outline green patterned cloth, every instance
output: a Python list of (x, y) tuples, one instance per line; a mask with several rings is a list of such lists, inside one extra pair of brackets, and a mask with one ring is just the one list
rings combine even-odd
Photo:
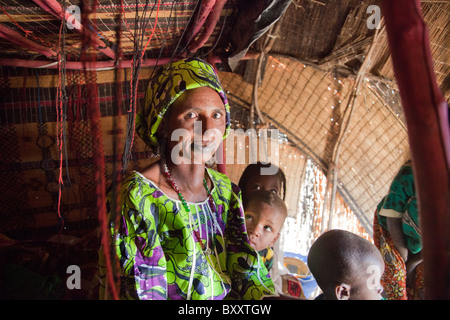
[[(133, 172), (124, 179), (121, 189), (123, 196), (119, 205), (119, 224), (116, 228), (112, 223), (113, 240), (119, 262), (121, 275), (121, 284), (120, 297), (124, 299), (197, 299), (201, 300), (212, 299), (260, 299), (265, 295), (275, 295), (274, 285), (260, 256), (249, 246), (240, 196), (240, 191), (226, 176), (208, 168), (207, 173), (214, 185), (211, 194), (215, 203), (215, 210), (211, 210), (208, 200), (200, 203), (188, 203), (191, 215), (184, 209), (180, 201), (168, 197), (152, 182), (137, 172)], [(200, 238), (204, 244), (213, 250), (212, 254), (203, 253), (200, 243), (195, 240), (192, 232), (200, 226)], [(101, 268), (101, 278), (105, 281), (104, 268)]]
[(377, 210), (379, 222), (382, 227), (387, 229), (386, 217), (397, 218), (402, 219), (402, 227), (405, 238), (406, 244), (410, 252), (415, 254), (422, 250), (422, 246), (417, 201), (415, 194), (415, 189), (413, 173), (413, 167), (409, 164), (404, 164), (401, 168), (393, 180), (389, 189), (389, 193), (379, 204)]

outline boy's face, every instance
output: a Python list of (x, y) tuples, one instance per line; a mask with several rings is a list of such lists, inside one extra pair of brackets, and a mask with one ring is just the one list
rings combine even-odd
[(261, 190), (267, 190), (273, 192), (278, 195), (280, 195), (281, 187), (281, 183), (278, 175), (264, 175), (256, 174), (250, 178), (247, 184), (243, 193), (248, 194), (254, 191)]
[(269, 246), (273, 246), (279, 236), (279, 233), (283, 225), (286, 216), (276, 208), (265, 203), (253, 204), (255, 203), (250, 203), (245, 211), (245, 218), (246, 226), (249, 238), (250, 246), (254, 248), (257, 252)]
[(356, 283), (352, 287), (350, 296), (350, 300), (381, 300), (382, 296), (383, 288), (380, 282), (382, 276), (384, 272), (384, 262), (379, 252), (375, 252), (369, 262), (365, 264), (366, 266), (361, 269), (360, 275), (357, 279)]

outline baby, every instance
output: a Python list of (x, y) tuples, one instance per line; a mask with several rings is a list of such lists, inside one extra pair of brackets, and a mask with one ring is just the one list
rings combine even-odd
[(332, 300), (382, 300), (381, 294), (383, 289), (380, 283), (380, 279), (384, 271), (384, 262), (380, 253), (376, 247), (367, 240), (350, 232), (342, 230), (330, 230), (321, 235), (314, 243), (309, 252), (307, 260), (309, 268), (317, 282), (323, 293), (315, 299)]
[(265, 264), (268, 270), (271, 269), (273, 261), (273, 252), (272, 248), (280, 235), (280, 232), (287, 216), (287, 208), (284, 202), (276, 193), (266, 190), (258, 190), (249, 194), (244, 203), (245, 218), (246, 226), (250, 244), (255, 250), (259, 252), (261, 256), (266, 258)]

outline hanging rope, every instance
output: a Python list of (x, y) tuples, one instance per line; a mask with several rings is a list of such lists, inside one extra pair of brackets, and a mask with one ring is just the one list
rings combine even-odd
[[(134, 143), (135, 122), (137, 109), (137, 99), (139, 80), (140, 72), (148, 44), (149, 44), (153, 36), (157, 26), (160, 7), (160, 0), (157, 0), (157, 8), (155, 20), (151, 33), (147, 40), (145, 46), (141, 46), (144, 40), (146, 27), (148, 24), (150, 19), (146, 18), (146, 14), (148, 6), (148, 1), (146, 4), (141, 18), (138, 17), (138, 7), (136, 7), (135, 39), (135, 48), (130, 71), (131, 71), (130, 78), (130, 105), (128, 112), (127, 132), (122, 163), (122, 172), (126, 170)], [(154, 5), (149, 16), (151, 16), (155, 6)]]
[(58, 81), (56, 103), (57, 126), (56, 135), (58, 151), (59, 166), (58, 185), (58, 192), (57, 213), (60, 225), (59, 233), (59, 237), (64, 227), (64, 220), (61, 214), (61, 202), (62, 190), (64, 183), (62, 176), (63, 166), (63, 146), (65, 145), (64, 140), (63, 130), (65, 119), (66, 119), (65, 108), (63, 108), (63, 103), (65, 96), (65, 92), (63, 95), (63, 86), (65, 86), (65, 34), (64, 19), (61, 23), (59, 35), (59, 48), (57, 58), (58, 56)]

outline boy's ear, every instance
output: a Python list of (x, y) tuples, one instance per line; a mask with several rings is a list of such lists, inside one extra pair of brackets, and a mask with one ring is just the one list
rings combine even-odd
[(271, 247), (273, 247), (278, 239), (280, 235), (280, 234), (279, 232), (269, 245)]
[(350, 285), (343, 283), (340, 284), (335, 287), (335, 292), (337, 300), (349, 300), (350, 296), (350, 289), (351, 289)]

